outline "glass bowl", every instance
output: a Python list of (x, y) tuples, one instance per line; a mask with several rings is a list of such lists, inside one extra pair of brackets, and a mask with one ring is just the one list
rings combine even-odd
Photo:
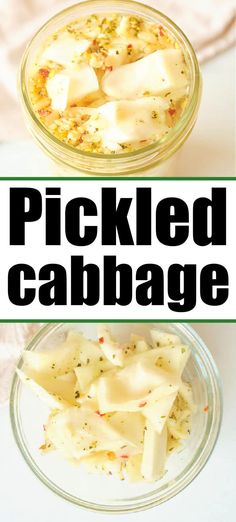
[[(196, 121), (201, 97), (201, 76), (198, 62), (195, 52), (188, 39), (177, 25), (162, 13), (145, 4), (130, 0), (112, 0), (108, 3), (103, 0), (92, 0), (78, 3), (58, 13), (40, 28), (26, 48), (22, 59), (19, 76), (19, 89), (20, 99), (27, 127), (39, 146), (53, 161), (53, 173), (58, 176), (84, 176), (91, 175), (108, 176), (137, 175), (164, 176), (173, 172), (176, 151), (181, 147), (188, 137), (192, 130)], [(29, 91), (29, 78), (32, 65), (35, 61), (38, 51), (47, 38), (60, 28), (66, 25), (77, 18), (94, 14), (108, 13), (107, 11), (124, 15), (129, 14), (143, 18), (147, 21), (160, 25), (167, 29), (182, 50), (188, 67), (190, 83), (189, 101), (179, 121), (170, 132), (167, 139), (163, 138), (152, 144), (135, 151), (115, 155), (94, 153), (82, 151), (59, 140), (50, 133), (37, 117), (31, 102)]]
[[(148, 340), (150, 327), (156, 327), (178, 335), (191, 348), (191, 355), (184, 371), (183, 378), (191, 383), (195, 402), (197, 406), (197, 411), (193, 416), (192, 428), (190, 436), (185, 442), (179, 451), (169, 455), (167, 462), (167, 470), (162, 479), (154, 483), (137, 483), (131, 484), (125, 481), (120, 481), (110, 476), (91, 474), (60, 459), (55, 451), (43, 456), (38, 448), (43, 443), (43, 425), (49, 412), (48, 407), (37, 398), (28, 387), (24, 386), (16, 374), (13, 381), (10, 400), (10, 410), (12, 427), (16, 442), (25, 460), (37, 477), (55, 493), (79, 506), (98, 512), (126, 513), (150, 508), (166, 501), (178, 493), (192, 481), (207, 462), (216, 442), (221, 422), (222, 406), (221, 386), (218, 371), (214, 361), (209, 351), (199, 336), (190, 326), (185, 324), (137, 323), (109, 323), (112, 333), (122, 341), (126, 341), (131, 332), (143, 334)], [(96, 336), (96, 323), (58, 324), (44, 325), (29, 343), (27, 350), (44, 350), (52, 347), (62, 340), (69, 329), (77, 329), (93, 340)], [(19, 367), (23, 366), (20, 360)]]

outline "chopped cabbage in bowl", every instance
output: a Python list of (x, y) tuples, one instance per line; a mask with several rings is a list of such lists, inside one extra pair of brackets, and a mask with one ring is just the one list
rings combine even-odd
[(168, 458), (190, 434), (192, 417), (195, 407), (192, 395), (191, 385), (183, 380), (182, 375), (190, 354), (189, 347), (181, 342), (177, 335), (156, 329), (150, 331), (150, 342), (140, 335), (131, 333), (130, 338), (125, 342), (113, 338), (107, 326), (99, 325), (96, 340), (89, 340), (75, 329), (68, 330), (64, 340), (50, 350), (40, 351), (25, 351), (23, 355), (24, 365), (16, 371), (21, 380), (31, 388), (36, 395), (49, 406), (51, 412), (44, 425), (45, 439), (40, 449), (43, 453), (55, 451), (63, 458), (76, 465), (82, 465), (92, 472), (99, 472), (132, 482), (153, 482), (163, 477), (168, 466)]

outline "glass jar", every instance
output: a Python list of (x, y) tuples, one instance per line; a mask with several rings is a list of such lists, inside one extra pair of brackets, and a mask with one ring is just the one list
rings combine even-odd
[[(188, 485), (197, 475), (206, 463), (215, 445), (220, 428), (222, 412), (222, 399), (220, 378), (213, 358), (203, 341), (188, 324), (132, 323), (122, 323), (109, 323), (109, 328), (114, 336), (122, 342), (126, 342), (131, 333), (142, 335), (150, 342), (150, 329), (157, 328), (178, 335), (183, 343), (189, 346), (191, 354), (183, 373), (183, 379), (191, 384), (196, 411), (193, 416), (190, 436), (185, 440), (179, 451), (175, 451), (167, 460), (165, 474), (161, 479), (153, 483), (119, 481), (109, 476), (89, 473), (80, 466), (74, 466), (61, 458), (54, 451), (43, 456), (38, 448), (42, 444), (43, 434), (43, 426), (50, 412), (49, 408), (15, 375), (12, 386), (10, 401), (11, 422), (16, 442), (23, 456), (33, 472), (44, 484), (61, 497), (79, 506), (101, 513), (127, 513), (150, 508), (170, 499)], [(27, 350), (42, 351), (52, 349), (65, 339), (66, 332), (71, 329), (76, 329), (89, 339), (96, 339), (97, 323), (79, 323), (67, 324), (47, 324), (36, 334), (28, 345)], [(22, 367), (22, 359), (17, 367)]]
[[(114, 176), (130, 175), (135, 176), (161, 176), (170, 174), (173, 164), (171, 160), (176, 152), (185, 141), (192, 130), (196, 120), (201, 94), (201, 76), (196, 55), (189, 41), (181, 30), (166, 16), (154, 9), (141, 3), (128, 0), (110, 0), (109, 5), (103, 0), (90, 0), (75, 5), (62, 11), (47, 22), (36, 34), (26, 49), (23, 57), (20, 72), (20, 95), (27, 127), (41, 148), (54, 161), (54, 175), (83, 176), (89, 175)], [(44, 126), (35, 115), (30, 99), (28, 82), (30, 69), (38, 50), (47, 37), (76, 18), (108, 11), (123, 14), (130, 14), (142, 17), (147, 21), (163, 25), (178, 43), (183, 52), (189, 71), (190, 84), (189, 101), (180, 119), (167, 136), (156, 142), (133, 152), (124, 153), (113, 155), (84, 152), (62, 142), (53, 136)]]

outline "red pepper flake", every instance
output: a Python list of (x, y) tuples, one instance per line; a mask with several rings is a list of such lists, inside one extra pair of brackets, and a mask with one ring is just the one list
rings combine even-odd
[(80, 137), (79, 139), (79, 143), (83, 143), (83, 138), (86, 133), (85, 131)]
[(99, 341), (99, 344), (103, 344), (104, 342), (104, 337), (100, 337), (98, 341)]
[(101, 411), (97, 410), (95, 412), (97, 415), (101, 416), (101, 417), (105, 415), (105, 413), (103, 414), (99, 412)]
[(51, 114), (51, 110), (47, 109), (40, 109), (39, 111), (38, 109), (38, 114), (41, 116), (46, 116), (50, 114)]
[(169, 108), (168, 111), (168, 112), (170, 115), (171, 116), (175, 115), (176, 111), (177, 110), (173, 108)]
[(122, 454), (124, 455), (121, 455), (121, 459), (122, 458), (126, 459), (130, 457), (126, 454)]
[(204, 408), (204, 412), (206, 412), (206, 414), (209, 410), (209, 406), (207, 404)]
[(159, 33), (161, 37), (163, 37), (165, 33), (164, 34), (164, 30), (163, 26), (159, 26)]
[(128, 50), (129, 49), (133, 47), (133, 45), (131, 43), (127, 45)]
[(106, 68), (105, 66), (105, 71), (111, 72), (113, 70), (113, 66), (107, 66)]
[(141, 407), (143, 407), (148, 403), (145, 401), (141, 402), (140, 402), (138, 406)]
[(50, 71), (49, 70), (45, 68), (42, 68), (38, 70), (38, 73), (42, 76), (46, 78), (48, 77)]

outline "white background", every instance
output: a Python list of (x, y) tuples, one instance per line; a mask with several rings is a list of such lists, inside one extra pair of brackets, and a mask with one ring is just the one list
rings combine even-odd
[(83, 510), (67, 502), (54, 494), (36, 478), (23, 459), (16, 445), (12, 435), (7, 404), (0, 409), (0, 456), (1, 470), (0, 503), (0, 519), (4, 522), (79, 522), (144, 522), (168, 522), (172, 520), (176, 522), (233, 522), (236, 517), (235, 493), (236, 489), (236, 422), (235, 407), (236, 385), (236, 324), (199, 324), (192, 325), (209, 347), (214, 357), (220, 371), (223, 383), (224, 403), (224, 411), (222, 427), (217, 444), (206, 466), (188, 487), (168, 502), (148, 511), (133, 514), (116, 516), (97, 514)]
[[(44, 210), (42, 217), (36, 222), (26, 224), (26, 246), (9, 246), (9, 187), (25, 186), (25, 182), (1, 182), (0, 199), (0, 223), (4, 223), (0, 230), (1, 242), (0, 275), (0, 311), (1, 319), (51, 319), (55, 320), (74, 319), (125, 319), (179, 319), (236, 319), (236, 293), (232, 290), (236, 288), (235, 259), (236, 185), (234, 181), (161, 181), (96, 181), (59, 181), (48, 181), (32, 182), (26, 184), (41, 191), (44, 201), (45, 187), (52, 186), (62, 187), (62, 210), (68, 201), (75, 197), (82, 196), (90, 198), (97, 203), (98, 217), (85, 218), (87, 223), (97, 224), (100, 232), (100, 203), (101, 187), (117, 187), (117, 201), (121, 197), (135, 197), (136, 187), (152, 186), (153, 214), (153, 246), (117, 246), (101, 246), (100, 234), (95, 242), (88, 246), (79, 248), (71, 245), (63, 235), (62, 246), (45, 246), (45, 227)], [(68, 286), (70, 288), (70, 255), (84, 255), (85, 263), (95, 263), (102, 266), (103, 255), (117, 255), (117, 263), (129, 263), (133, 268), (133, 273), (141, 265), (147, 263), (155, 263), (161, 266), (165, 273), (165, 306), (153, 306), (143, 307), (136, 304), (134, 291), (132, 303), (126, 307), (118, 306), (107, 306), (102, 309), (103, 297), (96, 306), (70, 306), (69, 301), (67, 306), (53, 306), (47, 307), (40, 305), (37, 297), (30, 306), (14, 306), (8, 298), (7, 279), (9, 268), (18, 263), (26, 263), (32, 266), (37, 273), (42, 266), (49, 263), (58, 263), (67, 268)], [(211, 187), (227, 187), (227, 246), (213, 246), (199, 247), (192, 241), (192, 206), (197, 197), (211, 197)], [(155, 235), (155, 208), (159, 201), (168, 196), (182, 197), (190, 209), (190, 232), (188, 240), (182, 245), (177, 247), (168, 247), (158, 242)], [(198, 271), (198, 291), (196, 307), (191, 311), (183, 313), (172, 312), (168, 307), (167, 282), (166, 272), (172, 263), (189, 264), (196, 264)], [(229, 274), (230, 288), (228, 300), (223, 305), (216, 307), (208, 306), (201, 301), (199, 293), (199, 273), (202, 267), (211, 263), (219, 263), (226, 267)], [(130, 223), (135, 239), (135, 201), (131, 203)]]

